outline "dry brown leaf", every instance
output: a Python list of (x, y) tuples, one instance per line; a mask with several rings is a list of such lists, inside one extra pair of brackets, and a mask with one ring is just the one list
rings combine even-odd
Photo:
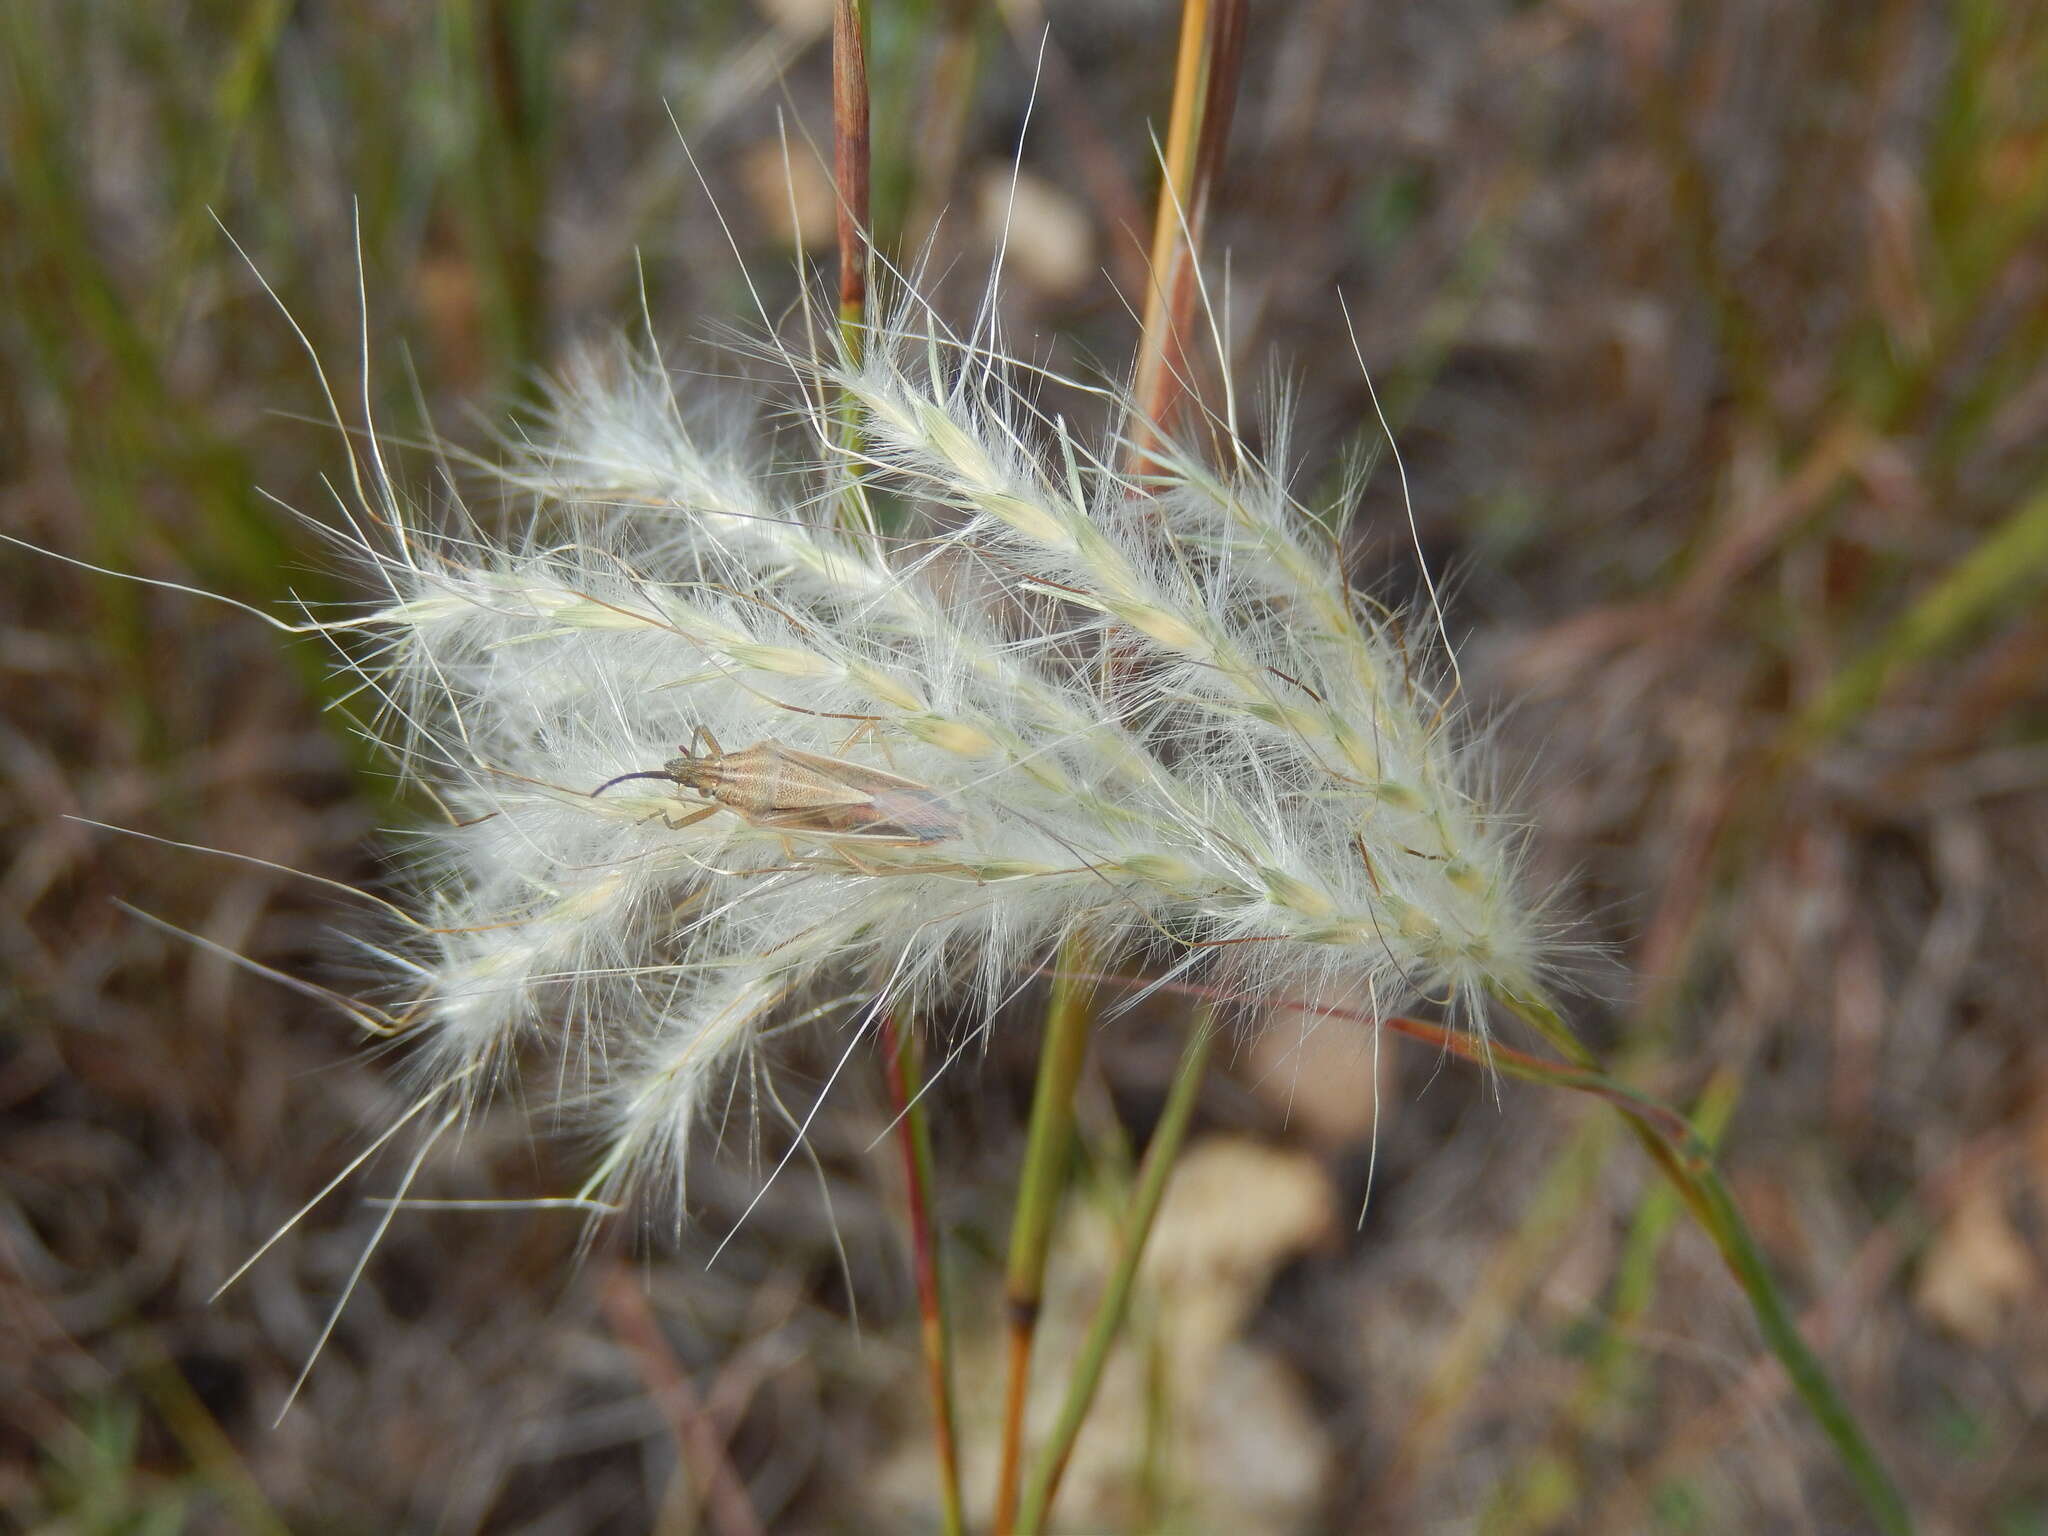
[[(1383, 1090), (1376, 1103), (1374, 1091), (1375, 1048), (1368, 1031), (1338, 1020), (1314, 1018), (1298, 1010), (1274, 1010), (1266, 1027), (1258, 1031), (1247, 1053), (1245, 1075), (1258, 1097), (1284, 1116), (1290, 1130), (1297, 1129), (1321, 1147), (1341, 1146), (1366, 1139), (1373, 1130), (1376, 1115), (1385, 1117), (1394, 1105)], [(1390, 1081), (1396, 1041), (1387, 1037), (1378, 1048), (1383, 1086)]]
[(1014, 177), (1008, 168), (989, 167), (980, 178), (976, 190), (976, 209), (982, 233), (992, 246), (1003, 245), (1006, 269), (1046, 296), (1060, 297), (1078, 290), (1093, 277), (1096, 267), (1094, 230), (1087, 214), (1073, 198), (1048, 182), (1024, 172)]
[(1188, 1150), (1175, 1170), (1143, 1259), (1143, 1281), (1162, 1295), (1178, 1353), (1211, 1356), (1237, 1332), (1283, 1262), (1326, 1239), (1333, 1227), (1335, 1203), (1328, 1177), (1317, 1159), (1235, 1138), (1213, 1138)]
[(831, 27), (833, 0), (755, 0), (757, 10), (785, 37), (792, 40), (805, 40), (822, 35)]
[[(1280, 1360), (1237, 1337), (1279, 1267), (1330, 1232), (1336, 1202), (1327, 1178), (1314, 1158), (1218, 1137), (1184, 1152), (1155, 1224), (1130, 1322), (1104, 1371), (1092, 1410), (1063, 1480), (1053, 1528), (1064, 1532), (1152, 1528), (1170, 1515), (1173, 1528), (1193, 1533), (1284, 1532), (1305, 1528), (1313, 1519), (1332, 1468), (1332, 1448), (1297, 1377)], [(1100, 1206), (1074, 1202), (1061, 1222), (1039, 1328), (1027, 1427), (1032, 1443), (1041, 1443), (1058, 1413), (1072, 1363), (1116, 1255), (1113, 1224)], [(961, 1466), (971, 1521), (987, 1524), (995, 1479), (1004, 1349), (998, 1331), (962, 1336), (955, 1358), (961, 1391)], [(872, 1504), (909, 1520), (930, 1518), (936, 1469), (922, 1415), (911, 1415), (912, 1428), (869, 1486)], [(1169, 1509), (1147, 1508), (1147, 1444), (1166, 1447), (1167, 1463), (1154, 1471)]]
[(1994, 1341), (2008, 1311), (2022, 1299), (2039, 1294), (2042, 1279), (2033, 1255), (2011, 1223), (1996, 1179), (1986, 1179), (1969, 1188), (1935, 1235), (1914, 1287), (1914, 1301), (1925, 1316), (1970, 1344), (1983, 1348)]
[(836, 242), (837, 202), (830, 178), (812, 154), (801, 145), (791, 144), (787, 154), (779, 137), (759, 141), (742, 152), (738, 164), (740, 182), (760, 227), (784, 247), (795, 248), (799, 231), (805, 251), (828, 249)]

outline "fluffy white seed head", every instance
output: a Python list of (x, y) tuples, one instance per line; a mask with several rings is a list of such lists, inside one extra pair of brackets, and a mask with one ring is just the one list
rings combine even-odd
[[(450, 825), (420, 840), (418, 928), (388, 949), (426, 1084), (482, 1093), (515, 1071), (580, 1117), (600, 1146), (591, 1191), (613, 1197), (646, 1182), (679, 1192), (689, 1130), (771, 1028), (823, 1011), (859, 1023), (941, 1005), (996, 1010), (1069, 933), (1088, 931), (1104, 954), (1255, 997), (1272, 992), (1388, 1012), (1420, 991), (1457, 1004), (1493, 985), (1521, 986), (1540, 967), (1540, 923), (1515, 885), (1515, 834), (1492, 808), (1426, 634), (1348, 588), (1335, 520), (1311, 515), (1226, 426), (1220, 459), (1162, 443), (1140, 479), (1120, 471), (1117, 443), (1090, 448), (1013, 386), (1013, 364), (957, 342), (908, 306), (862, 352), (800, 364), (794, 391), (813, 462), (795, 471), (747, 460), (739, 433), (707, 431), (682, 409), (658, 360), (623, 349), (575, 371), (554, 396), (542, 435), (501, 474), (530, 511), (516, 537), (404, 526), (388, 506), (372, 557), (391, 596), (361, 620), (354, 652), (396, 756), (447, 807)], [(909, 544), (844, 513), (879, 492), (938, 510), (928, 539)]]

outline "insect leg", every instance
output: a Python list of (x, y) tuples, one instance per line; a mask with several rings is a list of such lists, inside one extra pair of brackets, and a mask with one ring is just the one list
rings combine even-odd
[(666, 824), (672, 830), (681, 830), (704, 820), (717, 812), (722, 807), (715, 802), (692, 811), (678, 819), (672, 816), (665, 810), (659, 813)]
[(872, 877), (882, 877), (891, 873), (887, 868), (868, 863), (855, 852), (849, 839), (835, 843), (833, 851), (842, 859), (860, 873)]
[(843, 756), (858, 743), (871, 738), (879, 742), (886, 758), (888, 754), (888, 745), (879, 721), (870, 719), (858, 722), (835, 750), (835, 755)]

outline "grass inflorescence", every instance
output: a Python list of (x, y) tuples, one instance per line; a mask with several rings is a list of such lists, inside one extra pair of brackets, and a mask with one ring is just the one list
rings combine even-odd
[[(690, 1134), (780, 1022), (818, 1009), (839, 1017), (850, 1050), (883, 1017), (969, 1005), (986, 1020), (1072, 936), (1169, 980), (1195, 973), (1250, 1000), (1281, 993), (1380, 1014), (1429, 993), (1481, 1026), (1483, 992), (1527, 987), (1545, 963), (1543, 921), (1516, 882), (1516, 825), (1484, 800), (1483, 743), (1464, 731), (1438, 618), (1411, 622), (1348, 588), (1338, 546), (1344, 507), (1311, 512), (1290, 493), (1286, 468), (1250, 450), (1229, 411), (1203, 420), (1197, 446), (1158, 435), (1142, 476), (1120, 469), (1122, 439), (1091, 446), (1019, 384), (1037, 378), (985, 336), (961, 338), (908, 291), (859, 352), (769, 350), (787, 365), (803, 451), (779, 464), (681, 398), (658, 357), (623, 347), (573, 374), (499, 477), (522, 507), (516, 534), (411, 514), (373, 461), (355, 547), (389, 597), (335, 624), (388, 752), (448, 813), (413, 852), (414, 922), (390, 944), (390, 1027), (418, 1037), (422, 1091), (471, 1099), (516, 1077), (569, 1111), (600, 1148), (586, 1195), (612, 1200), (657, 1185), (679, 1218)], [(923, 511), (925, 537), (886, 534), (833, 517), (853, 481)], [(659, 773), (682, 743), (724, 763), (728, 787), (688, 790)], [(891, 800), (925, 807), (908, 836)]]

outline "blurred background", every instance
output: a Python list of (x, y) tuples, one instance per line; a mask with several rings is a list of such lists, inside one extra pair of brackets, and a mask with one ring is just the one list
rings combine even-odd
[[(1930, 1532), (2048, 1533), (2048, 225), (2048, 6), (1985, 0), (1790, 7), (1767, 0), (1307, 0), (1259, 5), (1211, 244), (1243, 380), (1273, 369), (1292, 392), (1305, 496), (1374, 438), (1339, 293), (1402, 443), (1423, 540), (1531, 836), (1531, 874), (1584, 946), (1575, 1016), (1623, 1070), (1709, 1127), (1771, 1263)], [(271, 1426), (406, 1156), (347, 1181), (217, 1302), (208, 1295), (404, 1105), (396, 1075), (336, 1013), (127, 915), (123, 901), (291, 975), (347, 983), (346, 907), (281, 873), (93, 830), (69, 815), (369, 884), (405, 805), (339, 713), (329, 657), (225, 608), (7, 551), (0, 581), (0, 1508), (39, 1531), (727, 1531), (677, 1433), (713, 1447), (771, 1531), (935, 1529), (898, 1167), (874, 1062), (848, 1073), (815, 1131), (820, 1170), (785, 1176), (710, 1265), (764, 1172), (743, 1141), (698, 1164), (694, 1224), (677, 1245), (557, 1213), (406, 1213), (391, 1226), (298, 1403)], [(736, 365), (706, 342), (761, 328), (712, 200), (777, 318), (830, 243), (828, 11), (815, 0), (634, 3), (9, 0), (0, 30), (0, 528), (51, 551), (262, 605), (350, 596), (313, 529), (347, 460), (299, 341), (208, 213), (218, 213), (353, 399), (365, 391), (407, 484), (436, 497), (431, 431), (486, 455), (576, 347), (642, 321), (712, 390)], [(1864, 1518), (1725, 1272), (1603, 1108), (1384, 1044), (1374, 1196), (1362, 1226), (1376, 1059), (1356, 1027), (1285, 1022), (1243, 1039), (1208, 1084), (1138, 1319), (1061, 1507), (1075, 1531), (1857, 1532)], [(1043, 32), (1051, 28), (1017, 188), (1004, 312), (1016, 348), (1070, 367), (1126, 367), (1178, 16), (1164, 0), (874, 0), (878, 227), (930, 257), (941, 308), (969, 317), (1000, 225)], [(962, 1319), (972, 1476), (996, 1392), (990, 1329), (1033, 1053), (1031, 1000), (936, 1096), (943, 1220)], [(1168, 1002), (1102, 1032), (1086, 1097), (1085, 1154), (1042, 1347), (1056, 1361), (1108, 1248), (1101, 1220), (1160, 1106), (1184, 1019)], [(509, 1200), (574, 1186), (577, 1146), (534, 1135), (514, 1104), (426, 1165), (420, 1194)], [(1399, 593), (1416, 580), (1395, 483), (1381, 473), (1360, 506), (1359, 576)], [(836, 1053), (825, 1040), (787, 1052), (784, 1083), (802, 1107)]]

